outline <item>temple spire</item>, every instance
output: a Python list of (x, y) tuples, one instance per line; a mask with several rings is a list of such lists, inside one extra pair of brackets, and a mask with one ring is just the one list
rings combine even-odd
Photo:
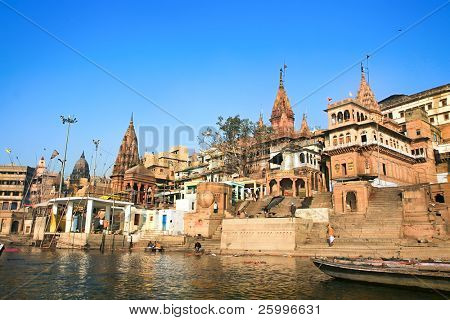
[(289, 101), (286, 91), (284, 87), (283, 78), (283, 70), (281, 67), (280, 72), (280, 80), (279, 86), (272, 110), (270, 121), (275, 132), (281, 134), (288, 134), (294, 132), (294, 114)]
[(130, 123), (133, 123), (134, 121), (133, 117), (133, 113), (132, 111), (131, 116)]
[(260, 114), (258, 124), (259, 129), (260, 128), (264, 126), (263, 115), (261, 111)]
[(303, 113), (303, 116), (300, 131), (300, 136), (305, 137), (310, 137), (311, 135), (311, 131), (307, 122), (307, 117), (306, 113)]
[(361, 65), (361, 78), (360, 85), (356, 99), (365, 107), (371, 110), (377, 111), (381, 112), (378, 103), (375, 98), (375, 96), (372, 90), (366, 80), (365, 75), (364, 68), (362, 64)]

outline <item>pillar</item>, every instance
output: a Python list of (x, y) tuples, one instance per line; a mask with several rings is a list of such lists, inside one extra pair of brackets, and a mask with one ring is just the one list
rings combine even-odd
[(91, 229), (92, 220), (93, 210), (93, 200), (88, 200), (87, 203), (86, 215), (85, 228), (85, 233), (88, 234), (90, 233)]
[(111, 205), (107, 205), (105, 208), (105, 221), (107, 221), (108, 225), (107, 230), (111, 230)]
[(130, 228), (131, 212), (131, 205), (126, 205), (124, 209), (124, 228), (123, 232), (128, 234), (130, 232)]
[(297, 187), (296, 185), (297, 179), (295, 178), (292, 179), (293, 182), (292, 187), (293, 193), (293, 197), (296, 197), (297, 195)]
[(57, 226), (57, 221), (56, 223), (57, 218), (58, 206), (56, 202), (54, 202), (52, 206), (52, 210), (50, 219), (50, 226), (49, 231), (52, 232), (56, 232)]
[(66, 215), (65, 232), (68, 233), (71, 231), (73, 214), (73, 201), (69, 201), (67, 207)]
[(245, 198), (244, 191), (244, 187), (240, 187), (241, 199), (242, 200), (246, 199)]
[(309, 197), (309, 180), (308, 176), (306, 176), (304, 182), (305, 180), (305, 196), (308, 197)]

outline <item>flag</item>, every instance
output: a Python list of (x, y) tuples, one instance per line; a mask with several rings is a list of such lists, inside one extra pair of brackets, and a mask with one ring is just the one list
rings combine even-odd
[(52, 160), (53, 159), (59, 155), (59, 152), (56, 150), (54, 150), (52, 154), (50, 159)]
[(333, 100), (331, 99), (333, 98), (329, 97), (327, 98), (328, 102), (331, 102)]
[(12, 150), (10, 148), (6, 148), (5, 151), (6, 153), (11, 154)]
[(353, 94), (350, 90), (349, 95), (351, 97), (353, 97)]

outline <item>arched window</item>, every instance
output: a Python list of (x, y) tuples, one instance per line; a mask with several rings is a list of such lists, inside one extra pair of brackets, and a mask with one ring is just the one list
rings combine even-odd
[(350, 119), (350, 114), (348, 110), (345, 110), (344, 113), (344, 121), (349, 121)]
[(360, 120), (360, 114), (361, 113), (357, 112), (357, 122), (361, 121)]
[(305, 157), (303, 153), (301, 153), (300, 156), (300, 161), (301, 163), (305, 163)]
[(338, 144), (338, 140), (336, 135), (334, 136), (333, 137), (333, 146), (337, 146)]
[(351, 137), (350, 133), (347, 133), (346, 135), (345, 142), (347, 143), (351, 143)]
[(334, 124), (336, 123), (336, 115), (334, 112), (331, 116), (331, 123)]
[(341, 134), (339, 136), (339, 144), (343, 144), (344, 142), (344, 136), (345, 135)]
[(337, 117), (337, 121), (338, 123), (342, 123), (343, 121), (343, 114), (342, 112), (338, 112)]

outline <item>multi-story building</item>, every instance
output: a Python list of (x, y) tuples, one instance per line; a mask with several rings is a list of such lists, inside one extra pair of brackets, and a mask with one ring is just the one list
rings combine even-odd
[[(30, 205), (30, 188), (35, 173), (35, 169), (27, 166), (3, 165), (0, 168), (0, 234), (5, 234), (21, 232), (23, 228), (24, 216), (27, 214), (26, 207)], [(24, 211), (21, 213), (16, 213), (19, 211)]]
[(429, 122), (440, 129), (442, 133), (442, 137), (443, 141), (450, 141), (450, 84), (447, 84), (410, 95), (398, 94), (390, 96), (378, 102), (383, 115), (388, 118), (393, 120), (403, 126), (407, 120), (407, 111), (412, 109), (419, 108), (426, 112)]
[(333, 182), (353, 180), (372, 180), (377, 185), (400, 185), (420, 183), (436, 182), (437, 178), (435, 165), (434, 136), (438, 140), (440, 136), (439, 129), (430, 123), (425, 112), (422, 108), (412, 108), (405, 112), (403, 124), (396, 122), (390, 116), (384, 117), (372, 91), (365, 78), (364, 71), (362, 71), (360, 86), (357, 97), (329, 104), (327, 108), (329, 127), (325, 134), (325, 151), (330, 157), (330, 163), (329, 168)]
[(22, 206), (26, 206), (30, 204), (30, 187), (36, 169), (26, 166), (6, 165), (2, 165), (0, 168), (0, 206), (1, 210), (11, 210), (11, 211), (20, 209)]

